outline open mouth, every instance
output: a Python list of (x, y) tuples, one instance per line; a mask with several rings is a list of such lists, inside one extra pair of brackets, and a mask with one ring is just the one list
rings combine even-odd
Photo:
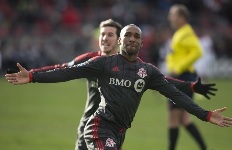
[(136, 45), (130, 44), (128, 44), (127, 47), (131, 47), (136, 48)]
[(109, 47), (111, 45), (107, 44), (104, 43), (100, 45), (104, 46), (102, 47)]

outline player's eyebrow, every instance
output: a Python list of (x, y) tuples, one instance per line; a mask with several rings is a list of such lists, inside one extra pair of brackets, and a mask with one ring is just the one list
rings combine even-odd
[[(134, 33), (130, 31), (128, 31), (124, 34), (126, 35), (127, 34), (132, 34)], [(140, 34), (136, 32), (136, 33), (133, 34), (135, 35), (140, 37), (141, 35)]]
[(141, 34), (139, 33), (135, 33), (135, 35), (141, 37)]

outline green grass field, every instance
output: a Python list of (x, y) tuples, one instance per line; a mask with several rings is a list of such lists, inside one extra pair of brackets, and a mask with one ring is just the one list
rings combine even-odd
[[(77, 80), (64, 83), (48, 84), (35, 84), (19, 85), (17, 86), (7, 83), (3, 76), (0, 79), (0, 150), (73, 150), (76, 137), (76, 129), (84, 109), (86, 96), (86, 84), (85, 80)], [(167, 150), (167, 116), (166, 99), (154, 91), (147, 91), (142, 100), (136, 116), (132, 124), (132, 128), (128, 130), (123, 148), (126, 150)], [(195, 123), (198, 126), (211, 150), (230, 150), (232, 146), (232, 128), (221, 128), (208, 123), (203, 122), (192, 116)], [(210, 110), (227, 106), (228, 110), (222, 114), (232, 117), (232, 80), (212, 80), (209, 82), (215, 82), (219, 90), (216, 97), (213, 97), (211, 101), (206, 100), (198, 95), (196, 99), (197, 103), (205, 108)], [(195, 143), (185, 130), (183, 127), (180, 133), (177, 150), (197, 150), (199, 149)]]

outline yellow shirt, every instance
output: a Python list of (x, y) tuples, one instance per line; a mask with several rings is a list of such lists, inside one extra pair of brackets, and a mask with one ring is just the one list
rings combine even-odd
[(172, 51), (168, 54), (166, 59), (167, 63), (167, 67), (168, 71), (170, 74), (175, 73), (173, 74), (179, 75), (186, 71), (194, 72), (194, 67), (193, 65), (199, 57), (200, 58), (203, 54), (203, 52), (199, 42), (198, 38), (194, 32), (192, 28), (188, 23), (187, 25), (185, 25), (179, 29), (174, 33), (170, 47)]

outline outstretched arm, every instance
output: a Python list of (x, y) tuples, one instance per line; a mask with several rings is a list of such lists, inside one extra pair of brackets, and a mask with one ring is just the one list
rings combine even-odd
[(60, 64), (50, 65), (52, 66), (46, 66), (38, 68), (31, 69), (30, 72), (43, 72), (55, 69), (63, 68), (68, 67), (82, 63), (90, 59), (91, 58), (98, 56), (102, 55), (101, 54), (101, 52), (99, 51), (95, 52), (91, 52), (85, 53), (75, 57), (76, 58), (72, 60), (72, 61)]
[(38, 72), (32, 73), (34, 72), (29, 72), (19, 64), (17, 64), (18, 67), (20, 71), (18, 73), (8, 74), (5, 75), (9, 83), (18, 84), (23, 84), (31, 82), (46, 83), (52, 83), (63, 82), (81, 78), (98, 77), (99, 73), (102, 72), (106, 57), (95, 57), (83, 63), (69, 67), (52, 70), (45, 72)]
[(220, 114), (227, 109), (225, 107), (223, 108), (217, 109), (213, 111), (208, 111), (204, 109), (198, 105), (187, 96), (176, 89), (173, 85), (169, 83), (165, 84), (166, 81), (164, 79), (162, 82), (162, 77), (159, 77), (160, 80), (156, 80), (156, 84), (157, 84), (156, 90), (158, 91), (165, 96), (170, 99), (179, 106), (200, 119), (204, 121), (207, 121), (213, 124), (217, 125), (221, 127), (231, 127), (232, 125), (232, 118), (228, 117), (223, 116), (225, 115)]
[(216, 84), (214, 83), (204, 84), (201, 82), (201, 78), (197, 78), (199, 79), (195, 82), (192, 82), (184, 81), (169, 77), (165, 77), (169, 82), (173, 84), (176, 88), (185, 93), (192, 92), (194, 92), (202, 95), (208, 99), (210, 99), (209, 95), (215, 96), (215, 93), (213, 93), (217, 91), (217, 89), (215, 87)]
[(152, 77), (153, 77), (149, 85), (149, 89), (153, 89), (158, 91), (159, 92), (163, 95), (171, 100), (180, 107), (187, 111), (188, 113), (192, 114), (197, 117), (203, 121), (207, 121), (213, 124), (215, 124), (222, 127), (231, 127), (232, 125), (232, 118), (223, 116), (221, 113), (221, 112), (225, 111), (226, 108), (217, 109), (213, 111), (208, 111), (201, 107), (197, 104), (190, 98), (186, 95), (179, 91), (174, 85), (169, 82), (164, 78), (163, 74), (161, 74), (157, 68), (154, 68), (154, 72)]

